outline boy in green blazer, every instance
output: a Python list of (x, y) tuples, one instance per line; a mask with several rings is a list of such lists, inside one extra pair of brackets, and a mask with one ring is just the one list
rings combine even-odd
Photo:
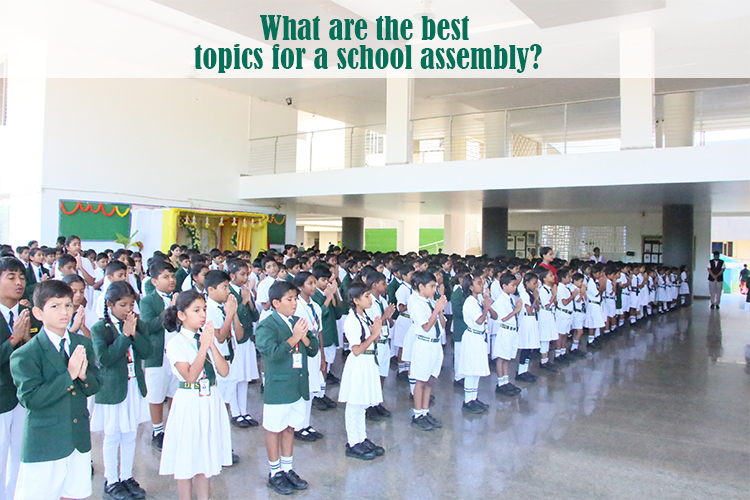
[(19, 405), (10, 370), (10, 357), (13, 352), (31, 339), (38, 331), (41, 326), (30, 313), (30, 309), (20, 304), (20, 300), (25, 296), (26, 270), (21, 262), (11, 257), (2, 257), (0, 261), (0, 468), (0, 488), (5, 490), (0, 492), (0, 497), (13, 499), (20, 463), (21, 447), (26, 410)]
[(89, 417), (86, 398), (98, 392), (101, 382), (91, 340), (79, 335), (70, 335), (67, 329), (73, 313), (73, 292), (66, 283), (56, 280), (48, 280), (35, 287), (33, 315), (44, 324), (38, 334), (11, 355), (10, 366), (19, 401), (27, 410), (21, 453), (21, 464), (15, 498), (19, 500), (35, 500), (51, 498), (84, 499), (92, 494), (91, 467), (91, 446)]
[(49, 271), (43, 266), (44, 260), (44, 254), (42, 249), (38, 248), (30, 249), (29, 256), (29, 265), (25, 268), (26, 284), (26, 290), (25, 297), (30, 300), (33, 295), (33, 291), (36, 284), (50, 278)]
[(176, 285), (175, 289), (181, 290), (184, 280), (189, 277), (190, 273), (190, 255), (186, 253), (179, 255), (179, 267), (175, 273)]
[(164, 437), (164, 428), (163, 415), (165, 401), (169, 402), (177, 390), (179, 381), (172, 372), (170, 364), (167, 360), (165, 346), (175, 333), (166, 331), (163, 322), (164, 310), (174, 304), (177, 294), (173, 293), (176, 286), (175, 271), (172, 265), (166, 261), (157, 261), (152, 264), (149, 270), (150, 280), (155, 289), (154, 293), (144, 296), (140, 302), (140, 318), (143, 323), (143, 333), (150, 341), (152, 347), (150, 356), (144, 359), (145, 375), (145, 381), (147, 389), (146, 399), (149, 404), (153, 428), (152, 435), (152, 446), (161, 451)]
[(274, 312), (259, 324), (256, 335), (257, 347), (262, 356), (266, 378), (264, 396), (263, 427), (267, 430), (266, 444), (270, 469), (268, 485), (280, 494), (289, 494), (296, 490), (302, 490), (308, 488), (308, 483), (299, 477), (292, 468), (294, 436), (294, 428), (301, 425), (305, 416), (305, 400), (309, 400), (309, 388), (307, 362), (309, 357), (315, 356), (319, 348), (319, 342), (313, 332), (309, 331), (307, 320), (293, 316), (297, 306), (297, 288), (287, 281), (277, 281), (269, 288), (269, 298)]

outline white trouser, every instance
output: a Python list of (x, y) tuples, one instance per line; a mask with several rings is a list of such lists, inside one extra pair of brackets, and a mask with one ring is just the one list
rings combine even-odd
[(19, 403), (14, 409), (0, 415), (0, 500), (11, 500), (14, 498), (16, 485), (20, 466), (20, 459), (24, 426), (26, 414), (26, 411)]
[(353, 446), (366, 440), (366, 427), (365, 414), (367, 406), (363, 405), (355, 405), (350, 403), (346, 403), (345, 414), (345, 424), (347, 435), (348, 445)]
[(248, 389), (249, 383), (246, 381), (238, 381), (237, 386), (237, 397), (236, 401), (238, 406), (238, 413), (241, 415), (248, 415), (247, 407), (248, 393)]
[(723, 282), (713, 281), (709, 281), (709, 285), (710, 299), (711, 305), (720, 305), (722, 292)]
[(312, 395), (309, 399), (304, 401), (305, 409), (305, 413), (304, 418), (302, 422), (299, 426), (294, 429), (296, 431), (300, 431), (310, 426), (311, 411), (312, 405)]
[(458, 372), (458, 368), (460, 360), (461, 350), (461, 342), (454, 342), (454, 381), (460, 380)]
[[(136, 431), (126, 433), (119, 433), (109, 434), (105, 433), (103, 441), (103, 450), (104, 476), (108, 484), (126, 480), (132, 477), (132, 472), (135, 453), (136, 441)], [(118, 447), (120, 451), (120, 470), (119, 477), (117, 472), (118, 456)]]

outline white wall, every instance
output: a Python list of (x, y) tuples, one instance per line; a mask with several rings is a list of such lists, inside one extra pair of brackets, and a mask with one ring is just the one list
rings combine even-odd
[(750, 216), (713, 216), (711, 224), (711, 237), (712, 241), (750, 241)]
[[(510, 211), (509, 216), (509, 230), (531, 230), (539, 232), (538, 236), (541, 237), (541, 225), (606, 226), (626, 226), (627, 242), (626, 251), (633, 251), (637, 255), (627, 260), (632, 261), (640, 261), (642, 248), (642, 235), (662, 235), (662, 212), (632, 213), (594, 213), (590, 212), (576, 213), (555, 213), (551, 212), (535, 213), (521, 213)], [(620, 260), (625, 258), (624, 254), (613, 255), (609, 254), (603, 254), (607, 259)]]
[(236, 181), (247, 166), (249, 109), (247, 96), (220, 89), (188, 79), (48, 79), (47, 84), (44, 136), (43, 199), (41, 241), (51, 241), (57, 234), (57, 206), (61, 198), (168, 206), (248, 210), (259, 209), (239, 201)]

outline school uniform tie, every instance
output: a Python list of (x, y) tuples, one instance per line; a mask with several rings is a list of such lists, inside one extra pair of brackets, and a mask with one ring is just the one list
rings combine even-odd
[(12, 333), (14, 322), (14, 316), (12, 311), (9, 311), (9, 317), (8, 324), (11, 331)]
[[(215, 384), (216, 374), (210, 359), (207, 351), (204, 363), (204, 372), (206, 377), (212, 385)], [(200, 348), (200, 333), (195, 333), (194, 337), (196, 341), (196, 345), (199, 350)]]
[[(440, 321), (439, 314), (435, 322), (436, 334), (436, 338), (440, 338), (441, 334)], [(434, 312), (434, 308), (432, 304), (428, 301), (428, 305), (430, 308), (431, 312)]]
[(322, 326), (319, 318), (315, 311), (313, 304), (311, 303), (306, 304), (310, 309), (313, 318), (315, 322), (316, 330), (319, 331), (322, 329)]
[(66, 339), (62, 338), (59, 345), (61, 355), (66, 366), (68, 365), (70, 358), (67, 352), (66, 353), (65, 345)]
[[(232, 336), (231, 329), (230, 327), (230, 332), (228, 337), (226, 340), (228, 348), (229, 354), (224, 358), (230, 363), (233, 361), (235, 353), (234, 354), (234, 349), (232, 341)], [(218, 306), (224, 320), (226, 320), (226, 315), (223, 303)]]

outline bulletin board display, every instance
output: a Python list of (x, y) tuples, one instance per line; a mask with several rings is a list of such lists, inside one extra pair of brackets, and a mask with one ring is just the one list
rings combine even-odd
[(642, 253), (642, 262), (649, 264), (662, 264), (662, 236), (643, 236)]
[(131, 220), (130, 205), (72, 200), (61, 200), (59, 208), (59, 234), (65, 236), (75, 235), (85, 241), (112, 241), (118, 238), (118, 234), (126, 236), (130, 236)]
[(537, 256), (538, 232), (534, 231), (521, 230), (519, 231), (508, 231), (507, 242), (507, 256), (513, 258), (531, 258)]

